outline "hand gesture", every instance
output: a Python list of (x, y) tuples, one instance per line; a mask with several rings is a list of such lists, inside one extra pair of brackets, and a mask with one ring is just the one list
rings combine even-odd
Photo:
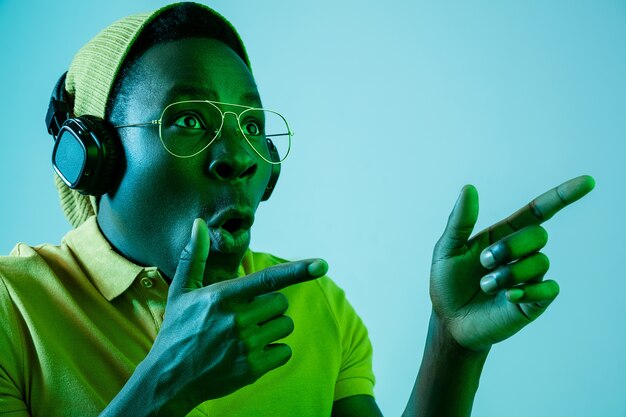
[(274, 342), (291, 334), (294, 328), (294, 322), (284, 314), (288, 307), (287, 298), (276, 290), (325, 275), (328, 267), (325, 261), (312, 259), (277, 265), (241, 278), (216, 283), (203, 287), (203, 277), (210, 246), (210, 239), (206, 223), (200, 219), (195, 219), (190, 242), (183, 251), (169, 291), (164, 321), (150, 354), (156, 355), (162, 374), (167, 375), (167, 384), (170, 396), (192, 408), (203, 401), (224, 396), (252, 383), (266, 373), (287, 363), (291, 356), (291, 349), (287, 345)]
[(457, 343), (466, 348), (475, 351), (485, 351), (493, 344), (511, 336), (542, 314), (559, 293), (559, 286), (554, 280), (542, 280), (549, 267), (549, 259), (539, 250), (547, 243), (547, 232), (540, 225), (566, 206), (586, 195), (596, 184), (591, 176), (581, 176), (568, 181), (541, 195), (510, 216), (480, 232), (470, 239), (478, 214), (478, 197), (476, 189), (471, 184), (464, 187), (449, 218), (445, 231), (435, 246), (431, 270), (430, 293), (434, 312)]

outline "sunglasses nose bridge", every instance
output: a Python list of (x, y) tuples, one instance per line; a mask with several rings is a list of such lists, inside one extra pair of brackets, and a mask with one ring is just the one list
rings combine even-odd
[(239, 119), (239, 114), (236, 113), (232, 111), (222, 111), (222, 118), (223, 120), (222, 125), (223, 125), (222, 129), (223, 131), (223, 127), (226, 125), (226, 117), (228, 114), (232, 114), (234, 116), (235, 120), (235, 130), (236, 132), (240, 132)]
[(235, 118), (237, 121), (239, 118), (239, 114), (236, 113), (232, 111), (223, 111), (222, 114), (223, 114), (223, 118), (225, 119), (227, 114), (232, 114)]

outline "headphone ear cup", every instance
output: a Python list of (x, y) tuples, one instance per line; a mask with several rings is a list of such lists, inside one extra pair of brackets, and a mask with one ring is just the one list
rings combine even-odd
[[(269, 180), (263, 195), (261, 201), (265, 201), (269, 199), (275, 187), (279, 177), (281, 168), (281, 164), (272, 164), (272, 168)], [(277, 149), (271, 140), (272, 139), (266, 139), (270, 155), (270, 159), (274, 162), (280, 162), (280, 156)]]
[(88, 126), (100, 143), (101, 146), (98, 152), (102, 154), (95, 158), (95, 161), (88, 161), (88, 166), (92, 164), (95, 166), (91, 171), (96, 173), (80, 192), (84, 194), (99, 196), (108, 192), (113, 188), (120, 172), (120, 160), (121, 148), (117, 134), (105, 120), (91, 115), (85, 115), (78, 118)]

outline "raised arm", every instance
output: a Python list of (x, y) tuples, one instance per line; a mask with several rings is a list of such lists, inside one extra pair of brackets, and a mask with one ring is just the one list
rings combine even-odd
[(469, 416), (484, 362), (492, 345), (513, 335), (542, 314), (559, 293), (559, 286), (554, 280), (543, 280), (550, 264), (547, 256), (539, 252), (547, 242), (547, 232), (540, 225), (566, 206), (581, 198), (593, 189), (595, 182), (591, 176), (581, 176), (566, 182), (539, 196), (513, 214), (470, 238), (478, 215), (478, 193), (472, 185), (464, 187), (450, 216), (445, 230), (434, 250), (430, 282), (430, 292), (433, 308), (422, 364), (404, 416)]

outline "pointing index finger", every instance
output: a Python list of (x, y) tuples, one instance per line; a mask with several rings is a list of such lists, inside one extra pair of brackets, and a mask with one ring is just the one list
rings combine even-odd
[(328, 264), (322, 259), (310, 259), (302, 261), (289, 262), (273, 266), (244, 277), (221, 283), (225, 288), (223, 294), (227, 296), (239, 297), (249, 299), (256, 297), (256, 296), (280, 290), (289, 286), (321, 277), (328, 271)]
[(489, 228), (490, 238), (490, 242), (495, 242), (507, 235), (530, 225), (540, 224), (554, 216), (558, 211), (581, 198), (591, 191), (595, 185), (595, 181), (592, 176), (584, 175), (567, 181), (535, 198), (529, 203), (505, 219), (495, 224)]

